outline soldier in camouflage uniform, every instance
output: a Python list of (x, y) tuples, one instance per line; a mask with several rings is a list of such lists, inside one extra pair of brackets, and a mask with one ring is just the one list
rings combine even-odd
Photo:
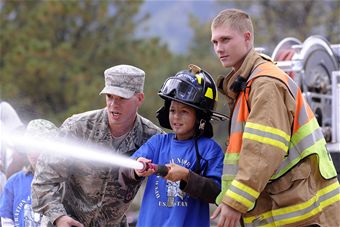
[[(141, 180), (131, 180), (131, 176), (125, 176), (121, 168), (113, 166), (100, 166), (88, 161), (79, 161), (54, 158), (43, 155), (37, 165), (35, 178), (32, 185), (33, 207), (36, 212), (42, 213), (48, 217), (51, 223), (58, 226), (128, 226), (125, 213), (141, 185)], [(144, 99), (143, 91), (145, 74), (141, 69), (127, 65), (118, 65), (105, 70), (105, 86), (101, 93), (106, 95), (106, 108), (74, 115), (66, 120), (60, 128), (61, 137), (81, 139), (82, 144), (93, 143), (104, 146), (113, 152), (129, 156), (135, 151), (149, 138), (153, 135), (162, 132), (160, 128), (141, 116), (137, 112)], [(65, 182), (65, 187), (60, 186)]]

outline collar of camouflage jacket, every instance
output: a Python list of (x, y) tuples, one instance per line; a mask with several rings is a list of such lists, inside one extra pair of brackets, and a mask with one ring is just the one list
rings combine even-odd
[(142, 121), (143, 117), (141, 117), (138, 113), (137, 115), (134, 124), (133, 128), (128, 132), (123, 141), (122, 141), (117, 149), (117, 152), (123, 154), (130, 155), (134, 153), (149, 137), (148, 136), (144, 134), (145, 129), (143, 128), (145, 127)]

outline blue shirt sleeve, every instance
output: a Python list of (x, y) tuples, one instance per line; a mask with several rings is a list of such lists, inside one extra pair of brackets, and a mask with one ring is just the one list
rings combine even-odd
[(13, 220), (14, 220), (13, 208), (14, 196), (14, 191), (12, 178), (9, 178), (9, 179), (5, 185), (3, 192), (1, 195), (0, 200), (0, 217), (9, 218)]
[(208, 152), (204, 155), (203, 159), (207, 159), (203, 161), (204, 163), (201, 162), (201, 166), (203, 166), (203, 171), (205, 171), (205, 173), (200, 174), (210, 178), (213, 178), (216, 183), (221, 187), (221, 178), (223, 171), (223, 164), (224, 154), (221, 148), (216, 142), (211, 139), (205, 148), (205, 150)]

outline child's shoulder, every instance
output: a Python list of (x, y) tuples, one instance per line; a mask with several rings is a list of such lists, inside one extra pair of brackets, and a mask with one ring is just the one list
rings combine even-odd
[(149, 142), (162, 141), (171, 140), (174, 136), (174, 134), (172, 133), (158, 133), (160, 134), (156, 134), (152, 136), (149, 140)]
[(219, 156), (217, 155), (222, 155), (223, 157), (223, 152), (221, 147), (214, 139), (205, 137), (200, 137), (199, 140), (200, 147), (204, 147), (204, 149), (202, 149), (203, 155), (207, 155), (207, 158), (211, 156), (212, 157)]
[(152, 137), (152, 138), (163, 139), (170, 139), (174, 137), (174, 133), (160, 133), (158, 134), (157, 134), (153, 136)]
[(219, 146), (219, 145), (214, 139), (203, 136), (201, 136), (200, 138), (199, 136), (199, 141), (200, 141), (206, 144), (215, 146)]
[(18, 181), (22, 181), (20, 180), (26, 177), (26, 176), (25, 172), (22, 170), (19, 171), (15, 173), (11, 176), (8, 179), (6, 183), (7, 184), (17, 184)]

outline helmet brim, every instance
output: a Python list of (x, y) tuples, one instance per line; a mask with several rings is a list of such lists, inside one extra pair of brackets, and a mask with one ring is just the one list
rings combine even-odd
[(158, 93), (160, 97), (164, 99), (164, 100), (168, 100), (172, 101), (171, 100), (179, 102), (183, 104), (188, 105), (196, 109), (200, 110), (204, 112), (208, 112), (210, 113), (212, 112), (205, 109), (199, 107), (193, 104), (186, 102), (183, 101), (179, 99), (169, 96), (159, 93)]

